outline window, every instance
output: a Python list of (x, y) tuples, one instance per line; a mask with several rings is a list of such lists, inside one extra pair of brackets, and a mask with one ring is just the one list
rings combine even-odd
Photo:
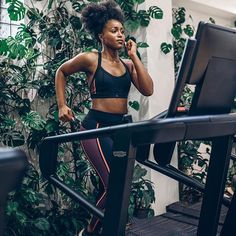
[(20, 24), (24, 22), (23, 20), (19, 21), (11, 21), (8, 15), (7, 9), (8, 5), (6, 3), (5, 5), (5, 0), (0, 0), (1, 3), (0, 8), (0, 38), (5, 38), (9, 36), (15, 36), (15, 35)]

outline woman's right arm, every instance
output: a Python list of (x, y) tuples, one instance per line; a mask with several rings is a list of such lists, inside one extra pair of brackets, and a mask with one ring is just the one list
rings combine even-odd
[(66, 81), (66, 77), (72, 74), (80, 71), (83, 72), (87, 73), (87, 74), (92, 72), (92, 65), (94, 56), (90, 53), (83, 53), (85, 54), (80, 54), (73, 58), (67, 61), (60, 66), (56, 72), (55, 79), (55, 85), (56, 95), (59, 113), (59, 119), (63, 121), (63, 122), (72, 121), (73, 119), (73, 114), (71, 109), (67, 106), (66, 102), (65, 93)]

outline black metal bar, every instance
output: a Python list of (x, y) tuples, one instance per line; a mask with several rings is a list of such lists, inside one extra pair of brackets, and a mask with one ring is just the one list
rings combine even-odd
[(175, 179), (173, 180), (179, 181), (191, 187), (195, 188), (201, 192), (204, 192), (204, 188), (205, 188), (204, 184), (203, 184), (196, 180), (184, 174), (184, 173), (170, 165), (165, 166), (161, 166), (151, 161), (147, 160), (145, 161), (140, 163), (146, 166), (163, 174), (169, 177)]
[[(125, 236), (125, 226), (127, 218), (127, 212), (129, 201), (130, 188), (132, 180), (132, 176), (135, 159), (134, 151), (138, 147), (147, 144), (156, 143), (162, 143), (190, 139), (215, 138), (213, 137), (232, 135), (236, 133), (236, 113), (232, 115), (220, 115), (202, 116), (179, 118), (169, 118), (157, 120), (151, 120), (129, 124), (113, 126), (99, 129), (73, 133), (46, 138), (43, 142), (47, 143), (41, 147), (46, 147), (40, 154), (40, 159), (43, 158), (42, 165), (40, 163), (40, 168), (46, 168), (47, 170), (43, 172), (46, 178), (55, 173), (57, 160), (56, 151), (58, 143), (104, 136), (110, 136), (114, 137), (113, 158), (112, 158), (107, 199), (103, 223), (103, 229), (102, 236), (109, 236), (121, 236)], [(221, 174), (217, 175), (217, 180), (222, 186)], [(216, 159), (221, 159), (216, 153), (212, 156)], [(220, 167), (224, 167), (225, 162), (218, 163)], [(220, 196), (216, 192), (217, 200), (221, 201)], [(194, 184), (202, 189), (198, 182)], [(209, 217), (214, 210), (210, 209)], [(49, 170), (47, 164), (49, 160), (50, 165)], [(221, 146), (220, 141), (217, 146)], [(218, 190), (222, 190), (217, 185)], [(218, 209), (219, 205), (214, 205)], [(53, 177), (49, 178), (52, 182)], [(59, 181), (58, 186), (62, 185)], [(56, 178), (53, 182), (57, 182)], [(73, 199), (74, 194), (71, 194)], [(185, 182), (191, 182), (187, 180)], [(95, 210), (94, 215), (96, 215)], [(213, 234), (208, 235), (213, 236)]]
[(44, 177), (47, 178), (56, 173), (57, 167), (57, 160), (58, 148), (58, 144), (57, 142), (53, 142), (46, 140), (44, 140), (41, 145), (40, 148), (40, 152), (39, 159), (40, 169)]
[(236, 192), (235, 192), (231, 201), (231, 204), (228, 211), (221, 231), (220, 236), (228, 236), (234, 234), (236, 231), (236, 226), (235, 222), (236, 216)]
[(171, 118), (156, 120), (151, 120), (140, 122), (126, 124), (91, 130), (49, 137), (45, 138), (40, 148), (39, 163), (43, 176), (47, 178), (56, 172), (57, 154), (57, 147), (58, 143), (91, 138), (105, 136), (112, 136), (116, 133), (122, 131), (130, 132), (132, 136), (132, 144), (136, 146), (154, 143), (163, 143), (191, 139), (195, 139), (208, 138), (217, 136), (230, 135), (236, 133), (236, 124), (235, 126), (236, 113), (234, 114), (224, 115), (201, 116), (182, 118)]
[(0, 148), (0, 236), (3, 236), (5, 228), (4, 215), (4, 209), (6, 205), (6, 201), (8, 193), (13, 190), (14, 190), (19, 187), (23, 178), (28, 165), (27, 157), (25, 153), (22, 150), (10, 148)]
[(83, 207), (87, 210), (88, 210), (94, 215), (98, 217), (102, 220), (104, 217), (104, 213), (95, 206), (88, 201), (83, 195), (73, 190), (69, 187), (66, 185), (60, 180), (55, 176), (50, 176), (49, 179), (51, 183), (52, 183), (62, 191), (72, 198), (74, 200), (80, 203), (81, 205), (81, 207)]
[[(43, 140), (47, 142), (54, 143), (52, 142), (61, 143), (68, 142), (76, 140), (81, 140), (95, 138), (103, 136), (107, 136), (119, 131), (124, 130), (132, 132), (136, 135), (140, 133), (141, 134), (147, 131), (152, 132), (162, 131), (166, 129), (183, 129), (185, 125), (189, 126), (190, 131), (194, 129), (194, 124), (199, 132), (192, 132), (191, 136), (188, 131), (187, 138), (191, 138), (195, 139), (202, 138), (207, 138), (217, 136), (232, 134), (236, 131), (235, 122), (236, 112), (230, 115), (226, 114), (222, 115), (199, 116), (185, 117), (172, 118), (160, 119), (153, 119), (145, 121), (112, 126), (103, 128), (71, 133), (48, 137)], [(170, 136), (165, 135), (167, 136), (163, 136), (164, 140), (159, 139), (154, 142), (162, 142), (175, 141), (182, 140), (183, 136), (181, 139), (176, 139)], [(203, 127), (209, 130), (199, 130), (199, 126)], [(229, 131), (231, 128), (231, 132)]]
[(129, 202), (133, 172), (135, 161), (135, 149), (130, 145), (131, 139), (131, 135), (129, 132), (122, 131), (115, 133), (114, 139), (113, 152), (113, 156), (111, 160), (109, 181), (107, 198), (106, 202), (105, 213), (102, 236), (125, 236), (125, 227), (127, 222), (127, 218)]
[[(146, 166), (163, 174), (171, 178), (197, 190), (203, 193), (204, 193), (205, 189), (205, 184), (202, 183), (190, 177), (171, 165), (161, 166), (149, 160), (141, 161), (139, 160), (138, 162)], [(225, 206), (229, 207), (230, 203), (231, 203), (230, 199), (224, 197), (222, 201)]]
[(205, 188), (205, 192), (203, 198), (201, 209), (197, 234), (199, 236), (205, 235), (210, 236), (215, 236), (217, 232), (218, 225), (220, 214), (221, 205), (223, 197), (225, 186), (228, 168), (230, 159), (230, 155), (232, 147), (232, 136), (224, 136), (222, 137), (217, 137), (213, 139), (212, 144), (212, 148), (210, 160), (208, 170)]
[(4, 211), (6, 203), (6, 200), (5, 199), (1, 199), (0, 204), (0, 236), (3, 236), (4, 235), (5, 223), (4, 215), (5, 215)]
[[(112, 127), (103, 127), (105, 128), (95, 129), (89, 130), (76, 132), (64, 134), (53, 136), (48, 137), (43, 140), (47, 140), (47, 142), (53, 142), (62, 143), (69, 142), (77, 140), (81, 140), (95, 138), (99, 137), (104, 136), (110, 135), (114, 130), (113, 131)], [(125, 125), (116, 125), (119, 126), (127, 126)], [(120, 127), (123, 128), (125, 127)]]

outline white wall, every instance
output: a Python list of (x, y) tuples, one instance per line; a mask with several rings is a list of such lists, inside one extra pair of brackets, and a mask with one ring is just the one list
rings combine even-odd
[(190, 4), (194, 5), (194, 3), (199, 4), (201, 4), (205, 6), (206, 7), (208, 6), (210, 10), (211, 7), (212, 11), (213, 11), (217, 9), (223, 13), (223, 11), (226, 15), (226, 18), (230, 18), (231, 13), (235, 18), (236, 10), (236, 1), (234, 0), (228, 0), (224, 1), (220, 0), (206, 0), (208, 1), (202, 0), (185, 0), (185, 2), (190, 2)]
[[(170, 33), (172, 26), (172, 4), (171, 0), (147, 0), (146, 3), (146, 9), (153, 5), (160, 7), (164, 11), (163, 20), (152, 20), (146, 32), (147, 41), (150, 47), (147, 50), (147, 67), (149, 72), (153, 79), (154, 83), (154, 93), (149, 99), (149, 116), (152, 117), (167, 109), (172, 93), (174, 86), (174, 67), (173, 52), (165, 55), (165, 54), (161, 52), (160, 47), (161, 43), (164, 42), (172, 43), (172, 37)], [(178, 201), (178, 183), (175, 181), (153, 170), (149, 172), (151, 180), (155, 183), (156, 197), (156, 202), (153, 206), (156, 214), (160, 214), (165, 212), (165, 207), (171, 203)], [(177, 159), (175, 154), (174, 162), (173, 165), (176, 165), (176, 161)]]
[(191, 14), (193, 21), (191, 22), (192, 21), (188, 22), (196, 27), (197, 27), (198, 22), (202, 20), (207, 22), (209, 21), (209, 17), (212, 17), (216, 22), (216, 24), (222, 25), (224, 26), (233, 27), (234, 23), (236, 19), (236, 1), (234, 0), (221, 1), (219, 0), (210, 0), (206, 1), (202, 0), (173, 0), (173, 7), (185, 7), (187, 13), (186, 16)]
[[(174, 69), (173, 52), (165, 55), (160, 51), (160, 44), (163, 42), (171, 42), (172, 37), (170, 33), (172, 25), (172, 7), (185, 7), (186, 11), (186, 16), (191, 15), (192, 20), (186, 17), (190, 24), (197, 27), (199, 21), (208, 21), (211, 16), (216, 22), (218, 24), (232, 27), (236, 18), (236, 0), (230, 0), (225, 1), (217, 0), (164, 0), (146, 0), (145, 4), (146, 10), (152, 5), (159, 6), (164, 12), (164, 18), (161, 20), (152, 20), (146, 31), (143, 35), (149, 46), (147, 50), (144, 54), (146, 57), (145, 63), (147, 63), (147, 68), (154, 81), (154, 94), (148, 98), (142, 98), (139, 100), (141, 104), (141, 109), (134, 118), (140, 120), (150, 118), (154, 116), (167, 108), (170, 100), (174, 85)], [(178, 199), (178, 183), (154, 171), (150, 171), (149, 174), (151, 180), (155, 183), (156, 195), (156, 202), (153, 206), (156, 214), (162, 214), (165, 210), (166, 205), (179, 200)], [(172, 164), (176, 166), (177, 162), (176, 154)]]

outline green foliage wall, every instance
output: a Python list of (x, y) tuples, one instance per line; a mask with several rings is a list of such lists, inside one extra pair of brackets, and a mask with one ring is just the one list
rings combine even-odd
[[(82, 51), (89, 51), (99, 47), (98, 43), (85, 31), (81, 23), (80, 14), (83, 7), (90, 2), (97, 2), (99, 1), (69, 0), (29, 1), (27, 6), (23, 4), (18, 0), (5, 0), (8, 5), (8, 11), (11, 21), (25, 20), (26, 24), (21, 24), (15, 37), (10, 36), (4, 39), (0, 39), (0, 132), (2, 146), (8, 146), (22, 148), (27, 152), (30, 162), (30, 166), (20, 190), (10, 194), (6, 211), (8, 219), (6, 236), (16, 235), (29, 236), (41, 235), (75, 235), (89, 219), (88, 213), (72, 202), (64, 195), (55, 189), (42, 179), (38, 166), (38, 149), (43, 138), (53, 135), (77, 131), (84, 116), (85, 110), (89, 108), (91, 103), (84, 74), (78, 73), (68, 77), (66, 92), (67, 102), (75, 114), (75, 122), (63, 123), (58, 120), (58, 113), (55, 99), (54, 80), (56, 70), (65, 61)], [(85, 160), (78, 143), (60, 145), (59, 150), (60, 165), (58, 173), (60, 177), (71, 186), (81, 191), (93, 201), (92, 196), (96, 196), (98, 189), (97, 176)], [(117, 0), (124, 11), (126, 19), (127, 38), (140, 27), (147, 27), (151, 19), (160, 19), (164, 16), (162, 10), (156, 6), (152, 6), (147, 10), (141, 10), (138, 6), (146, 1), (143, 0)], [(146, 43), (138, 41), (138, 47), (148, 47)], [(39, 4), (43, 7), (39, 9), (35, 6)]]
[[(82, 51), (89, 51), (99, 47), (98, 43), (84, 30), (80, 20), (80, 13), (85, 4), (98, 1), (70, 0), (60, 0), (38, 1), (32, 0), (28, 6), (24, 5), (18, 0), (5, 0), (9, 4), (8, 11), (11, 20), (20, 20), (25, 18), (27, 23), (20, 26), (15, 37), (0, 39), (0, 134), (2, 146), (9, 146), (23, 148), (29, 156), (30, 166), (20, 190), (10, 194), (6, 210), (8, 222), (6, 236), (17, 235), (28, 236), (45, 235), (75, 235), (89, 219), (89, 214), (64, 195), (55, 189), (42, 179), (38, 166), (38, 150), (41, 140), (47, 136), (71, 132), (78, 130), (80, 123), (84, 116), (85, 111), (90, 107), (90, 101), (85, 74), (78, 73), (70, 76), (66, 92), (68, 105), (72, 107), (76, 120), (68, 124), (59, 122), (57, 108), (55, 99), (54, 80), (56, 69), (65, 61)], [(98, 193), (97, 177), (84, 158), (77, 142), (69, 145), (63, 145), (59, 147), (60, 164), (59, 169), (59, 176), (70, 185), (83, 192), (93, 201), (93, 197)], [(146, 11), (138, 7), (145, 2), (144, 0), (116, 0), (125, 11), (126, 20), (127, 38), (140, 27), (147, 27), (151, 19), (162, 19), (163, 13), (159, 7), (153, 5)], [(165, 53), (169, 53), (173, 47), (174, 52), (176, 72), (182, 55), (185, 40), (181, 33), (186, 34), (185, 38), (193, 35), (193, 28), (189, 25), (185, 25), (185, 9), (181, 8), (173, 11), (175, 20), (172, 31), (173, 37), (173, 44), (163, 43), (160, 49)], [(197, 150), (199, 143), (183, 143), (179, 150), (183, 167), (190, 167), (194, 160), (201, 158)], [(191, 98), (191, 92), (187, 90), (183, 102)], [(138, 47), (147, 47), (146, 42), (138, 42)], [(39, 9), (35, 7), (39, 2), (43, 7)], [(36, 93), (35, 97), (28, 96)]]

